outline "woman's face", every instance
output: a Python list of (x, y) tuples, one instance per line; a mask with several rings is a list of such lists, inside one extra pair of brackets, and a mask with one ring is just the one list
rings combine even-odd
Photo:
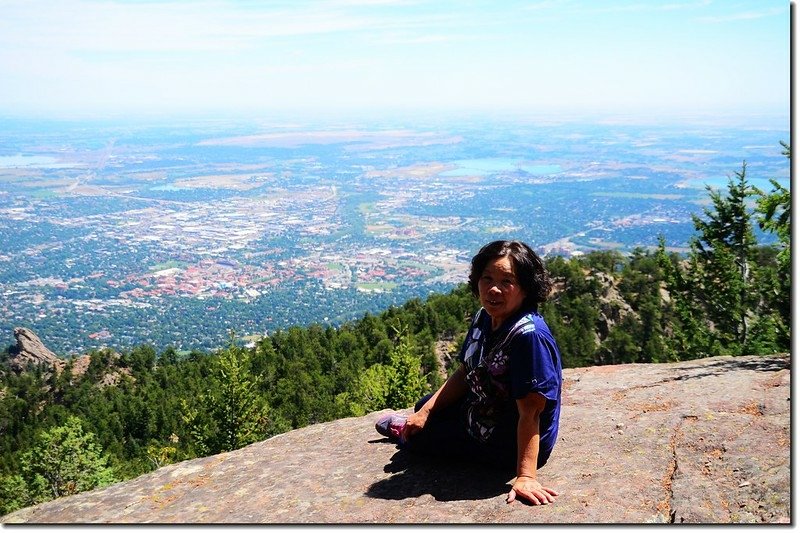
[(485, 268), (478, 282), (478, 289), (480, 302), (492, 319), (492, 326), (494, 330), (501, 325), (503, 321), (518, 311), (521, 307), (526, 296), (525, 292), (519, 285), (514, 270), (513, 262), (509, 256), (504, 256), (490, 261)]

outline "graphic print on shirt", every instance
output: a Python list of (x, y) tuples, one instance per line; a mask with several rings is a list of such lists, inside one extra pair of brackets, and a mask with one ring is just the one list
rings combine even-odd
[(470, 333), (470, 340), (465, 352), (464, 361), (468, 370), (466, 380), (470, 391), (466, 409), (467, 429), (471, 436), (482, 442), (486, 442), (490, 438), (498, 419), (510, 396), (510, 383), (508, 377), (509, 355), (506, 349), (513, 338), (519, 334), (536, 330), (529, 315), (523, 316), (512, 326), (504, 339), (485, 353), (484, 350), (486, 339), (480, 327), (480, 312), (473, 321)]

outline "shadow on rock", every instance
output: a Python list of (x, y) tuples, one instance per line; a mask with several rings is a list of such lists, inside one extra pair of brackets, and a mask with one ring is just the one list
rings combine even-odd
[(677, 376), (664, 379), (659, 383), (664, 383), (678, 381), (683, 381), (721, 375), (727, 372), (740, 369), (768, 372), (776, 372), (783, 369), (789, 369), (791, 366), (790, 360), (788, 356), (765, 356), (759, 360), (745, 359), (740, 359), (734, 356), (711, 363), (702, 363), (692, 366), (687, 366), (681, 369), (682, 374)]
[(384, 472), (393, 473), (392, 477), (372, 483), (364, 495), (374, 498), (390, 500), (400, 500), (408, 498), (416, 498), (429, 493), (438, 501), (477, 500), (490, 499), (506, 493), (510, 490), (509, 482), (514, 476), (498, 470), (478, 465), (473, 465), (462, 462), (447, 462), (418, 455), (406, 450), (399, 450), (384, 468)]

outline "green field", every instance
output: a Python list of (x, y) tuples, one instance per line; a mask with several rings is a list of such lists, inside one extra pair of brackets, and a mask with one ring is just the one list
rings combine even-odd
[(437, 270), (437, 268), (432, 266), (431, 265), (413, 261), (398, 261), (398, 265), (401, 266), (419, 269), (428, 272), (433, 272)]
[(151, 272), (154, 272), (171, 268), (184, 268), (188, 265), (184, 262), (182, 262), (175, 260), (171, 260), (165, 262), (154, 265), (149, 268)]
[(38, 199), (47, 199), (57, 197), (57, 193), (49, 189), (36, 189), (30, 192), (31, 196)]
[(360, 203), (358, 206), (358, 211), (362, 214), (366, 215), (371, 213), (374, 211), (375, 203), (371, 202), (363, 202), (365, 203)]
[(387, 292), (391, 291), (397, 287), (397, 283), (391, 282), (368, 282), (363, 283), (357, 283), (357, 288), (365, 290), (382, 290)]
[(613, 197), (618, 198), (641, 199), (664, 200), (680, 200), (684, 198), (684, 196), (679, 194), (649, 194), (645, 193), (611, 192), (595, 192), (590, 194), (592, 196)]

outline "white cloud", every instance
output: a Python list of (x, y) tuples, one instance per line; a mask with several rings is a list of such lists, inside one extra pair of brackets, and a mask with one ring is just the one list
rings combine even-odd
[(708, 23), (722, 23), (727, 22), (752, 20), (781, 15), (788, 15), (789, 9), (788, 3), (786, 6), (773, 8), (765, 10), (756, 10), (722, 15), (699, 17), (695, 19), (697, 22)]
[(4, 6), (0, 29), (0, 43), (17, 48), (52, 49), (67, 51), (185, 51), (234, 50), (252, 46), (256, 42), (267, 38), (312, 35), (371, 30), (386, 25), (385, 19), (333, 9), (323, 10), (311, 7), (301, 9), (287, 8), (247, 10), (226, 8), (217, 2), (181, 2), (126, 4), (93, 0), (80, 0), (67, 2), (53, 1), (39, 2), (36, 10), (27, 2), (15, 2)]
[[(376, 105), (478, 106), (595, 105), (623, 105), (634, 100), (645, 106), (648, 101), (707, 102), (734, 85), (749, 99), (775, 100), (789, 69), (781, 64), (781, 44), (788, 41), (788, 28), (779, 17), (753, 28), (757, 33), (713, 30), (706, 35), (686, 32), (686, 15), (715, 14), (714, 20), (746, 20), (759, 14), (779, 14), (787, 8), (757, 10), (758, 4), (709, 4), (708, 0), (675, 0), (671, 2), (543, 0), (530, 4), (482, 1), (464, 3), (459, 1), (351, 0), (262, 2), (74, 0), (0, 0), (0, 112), (15, 107), (103, 106), (133, 108), (192, 106)], [(772, 57), (773, 63), (757, 62), (758, 75), (731, 83), (731, 54)], [(692, 70), (692, 79), (677, 84), (679, 73)]]
[(685, 10), (694, 10), (704, 8), (712, 4), (712, 0), (699, 0), (683, 2), (664, 3), (660, 1), (636, 2), (624, 2), (608, 5), (596, 2), (577, 2), (573, 0), (544, 0), (526, 6), (525, 9), (529, 11), (537, 11), (550, 10), (557, 13), (573, 15), (580, 14), (621, 13), (670, 11)]

